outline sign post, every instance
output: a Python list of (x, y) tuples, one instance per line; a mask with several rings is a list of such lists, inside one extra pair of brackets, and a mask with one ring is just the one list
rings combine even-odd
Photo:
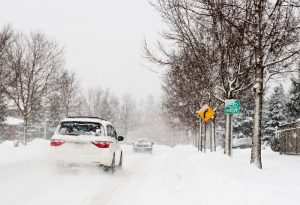
[(226, 115), (226, 130), (225, 149), (225, 154), (228, 154), (226, 155), (231, 156), (232, 148), (232, 130), (233, 126), (232, 121), (232, 115), (235, 114), (239, 114), (240, 112), (240, 100), (236, 99), (227, 99), (229, 100), (225, 100), (225, 107), (224, 105), (225, 110), (224, 111)]
[(205, 153), (206, 143), (206, 123), (214, 117), (216, 113), (215, 112), (211, 107), (206, 104), (200, 110), (196, 112), (203, 121), (204, 122), (203, 127), (203, 136), (202, 133), (202, 124), (200, 119), (199, 126), (199, 130), (200, 134), (199, 139), (200, 137), (199, 141), (200, 145), (198, 150), (200, 151), (204, 150)]
[(198, 151), (202, 151), (202, 122), (203, 121), (199, 120), (199, 132), (198, 147)]

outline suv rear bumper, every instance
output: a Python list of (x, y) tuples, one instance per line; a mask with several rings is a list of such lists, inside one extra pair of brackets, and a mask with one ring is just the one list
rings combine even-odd
[(67, 154), (56, 152), (54, 151), (52, 154), (52, 160), (58, 164), (62, 164), (66, 165), (70, 164), (75, 165), (96, 165), (111, 166), (112, 158), (111, 154), (108, 151), (107, 153), (103, 152), (102, 151), (101, 155), (82, 155)]
[(152, 151), (152, 147), (133, 147), (133, 150), (137, 152), (148, 152)]

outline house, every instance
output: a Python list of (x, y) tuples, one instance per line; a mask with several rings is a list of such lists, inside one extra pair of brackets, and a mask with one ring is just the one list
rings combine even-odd
[(9, 140), (21, 139), (22, 135), (23, 124), (23, 120), (21, 119), (15, 118), (10, 116), (9, 115), (3, 123), (2, 122), (1, 131), (1, 137), (0, 141)]

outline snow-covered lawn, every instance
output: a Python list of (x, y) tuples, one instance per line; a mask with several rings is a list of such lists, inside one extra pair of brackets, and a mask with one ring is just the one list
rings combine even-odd
[(234, 150), (234, 158), (229, 158), (223, 155), (222, 152), (201, 154), (191, 146), (177, 146), (173, 148), (156, 145), (153, 154), (134, 154), (130, 146), (124, 146), (124, 168), (113, 175), (104, 172), (97, 167), (85, 167), (71, 170), (68, 174), (60, 174), (50, 161), (49, 152), (49, 142), (44, 140), (34, 140), (25, 147), (21, 146), (17, 148), (13, 147), (13, 143), (6, 142), (0, 145), (0, 204), (7, 205), (74, 205), (99, 204), (104, 205), (112, 204), (141, 205), (155, 204), (172, 205), (182, 204), (191, 205), (201, 205), (254, 204), (275, 205), (279, 204), (294, 205), (300, 205), (300, 156), (288, 156), (280, 155), (269, 150), (263, 150), (263, 171), (249, 165), (250, 150)]

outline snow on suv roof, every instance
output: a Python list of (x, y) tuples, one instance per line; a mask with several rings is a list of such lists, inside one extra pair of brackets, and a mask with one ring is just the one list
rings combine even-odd
[(135, 141), (151, 141), (149, 139), (145, 138), (139, 138)]
[(98, 122), (102, 124), (102, 125), (106, 125), (111, 124), (110, 122), (102, 118), (96, 117), (91, 117), (81, 116), (77, 116), (75, 117), (68, 117), (62, 120), (61, 122), (71, 121), (75, 121), (90, 122)]

